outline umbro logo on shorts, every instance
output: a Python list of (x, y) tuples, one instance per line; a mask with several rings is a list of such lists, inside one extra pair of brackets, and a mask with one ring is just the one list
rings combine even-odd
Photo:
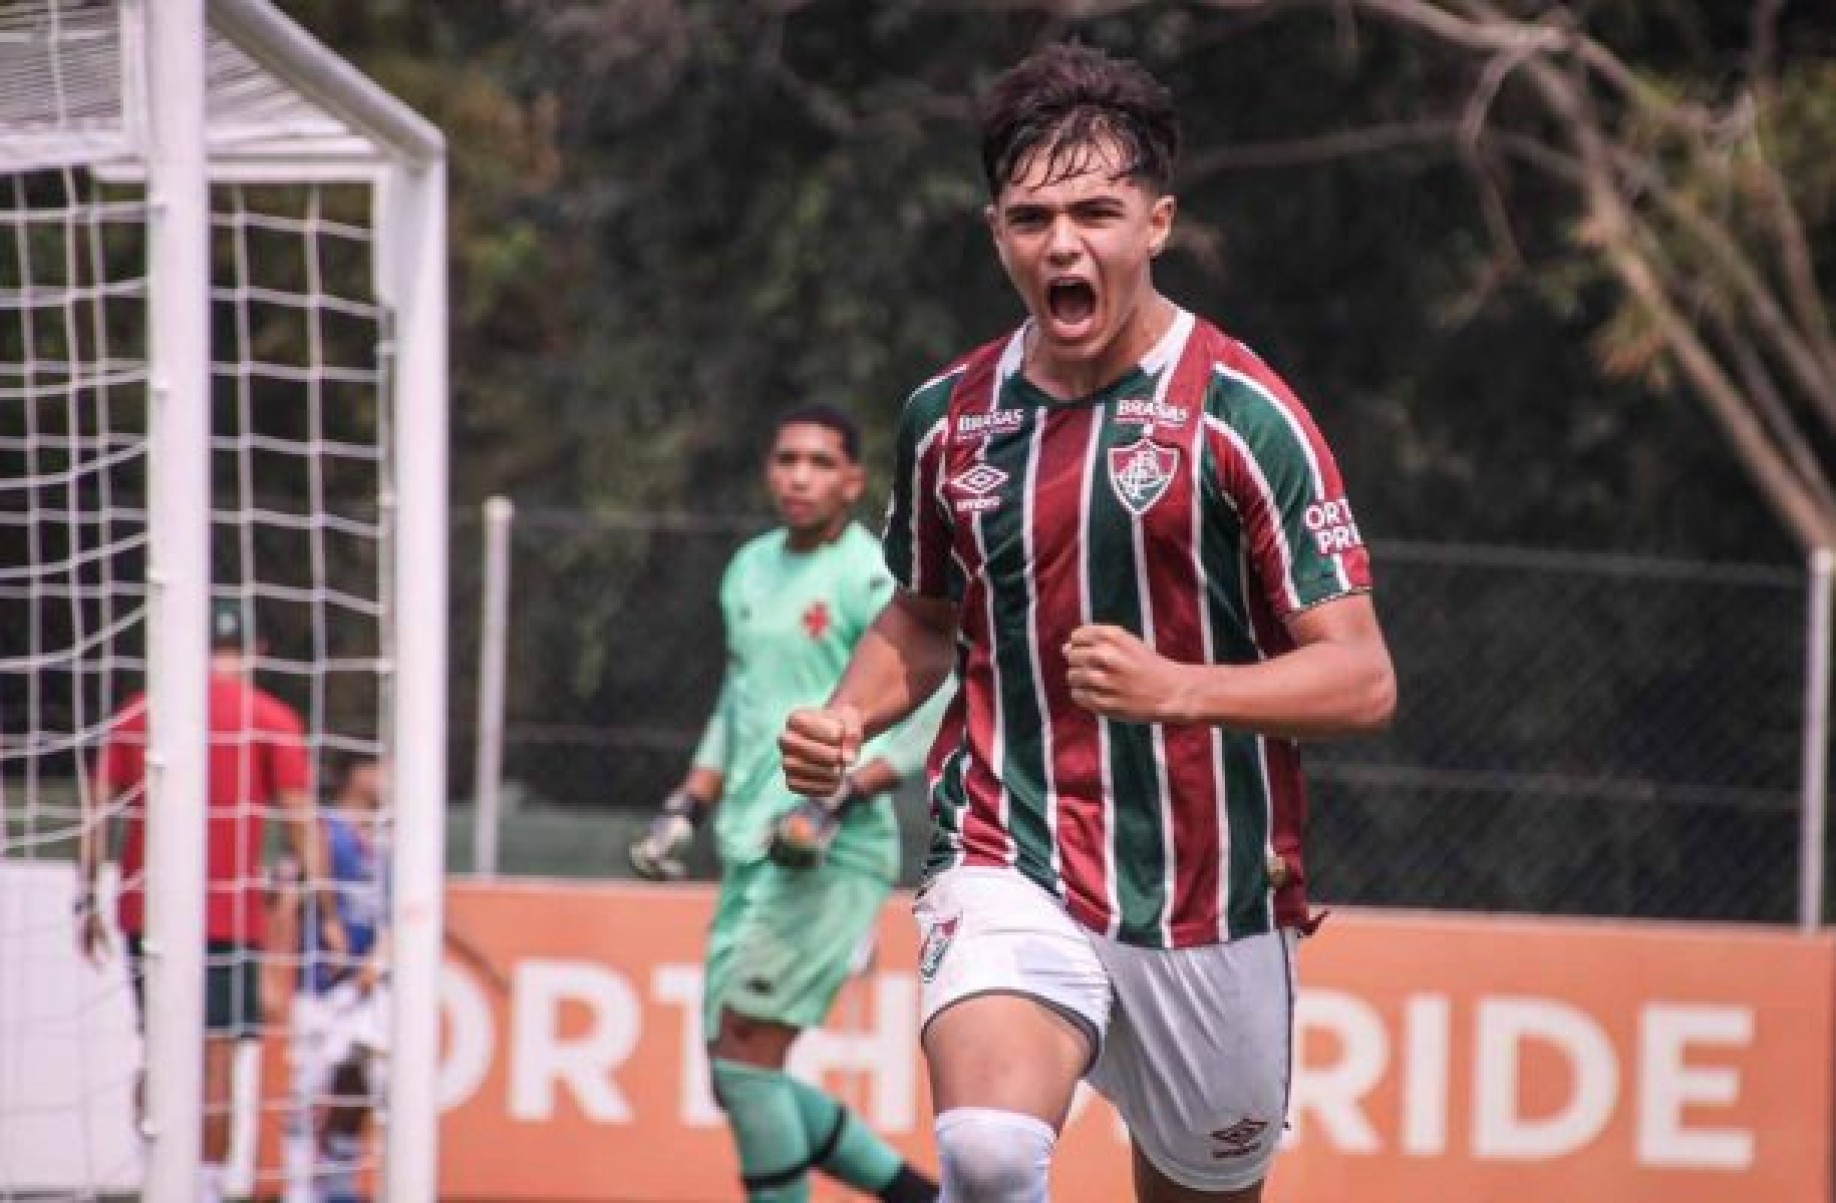
[(1256, 1152), (1260, 1137), (1270, 1127), (1267, 1122), (1245, 1118), (1228, 1127), (1211, 1133), (1212, 1140), (1219, 1142), (1212, 1154), (1215, 1159), (1221, 1160), (1245, 1156)]

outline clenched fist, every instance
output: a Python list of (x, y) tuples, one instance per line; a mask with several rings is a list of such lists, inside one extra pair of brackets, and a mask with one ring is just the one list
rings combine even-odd
[(1127, 630), (1112, 625), (1087, 625), (1076, 628), (1063, 648), (1068, 668), (1068, 681), (1073, 701), (1093, 713), (1116, 720), (1145, 723), (1178, 723), (1187, 709), (1185, 694), (1191, 667), (1165, 658)]
[(779, 742), (786, 783), (791, 792), (808, 797), (825, 798), (835, 794), (842, 784), (843, 777), (858, 757), (864, 740), (862, 716), (856, 707), (845, 703), (834, 707), (798, 709), (789, 714)]

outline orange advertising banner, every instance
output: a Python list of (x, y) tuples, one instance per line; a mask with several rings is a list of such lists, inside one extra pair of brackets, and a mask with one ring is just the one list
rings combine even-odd
[[(1832, 946), (1829, 939), (1742, 928), (1356, 912), (1339, 912), (1302, 950), (1291, 1130), (1269, 1196), (1287, 1203), (1339, 1203), (1352, 1198), (1543, 1203), (1706, 1203), (1745, 1198), (1829, 1203), (1832, 1117)], [(700, 943), (714, 897), (708, 888), (519, 882), (451, 886), (448, 924), (499, 970), (495, 983), (455, 959), (447, 962), (442, 1027), (442, 1198), (458, 1200), (705, 1201), (739, 1199), (736, 1165), (707, 1081), (700, 1026)], [(793, 1070), (833, 1091), (922, 1166), (933, 1167), (929, 1101), (917, 1038), (916, 938), (903, 897), (884, 912), (876, 964), (848, 987), (826, 1029), (806, 1035), (794, 1052)], [(1127, 1139), (1106, 1103), (1085, 1096), (1059, 1144), (1053, 1198), (1110, 1202), (1130, 1198)], [(817, 1198), (850, 1197), (821, 1186)]]

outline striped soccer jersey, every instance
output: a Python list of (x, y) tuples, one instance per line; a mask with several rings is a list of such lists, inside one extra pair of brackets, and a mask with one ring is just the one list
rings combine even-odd
[(1283, 620), (1303, 609), (1370, 588), (1370, 566), (1331, 454), (1300, 402), (1250, 350), (1182, 310), (1158, 345), (1125, 377), (1081, 401), (1054, 401), (1020, 374), (1025, 329), (974, 352), (912, 395), (902, 415), (885, 543), (888, 566), (906, 589), (959, 604), (959, 691), (929, 764), (935, 822), (926, 875), (957, 865), (1009, 865), (1060, 898), (1085, 927), (1138, 946), (1181, 947), (1223, 941), (1308, 921), (1301, 844), (1307, 809), (1295, 742), (1215, 727), (1142, 724), (1101, 719), (1071, 702), (1062, 647), (1079, 624), (1122, 626), (1174, 661), (1251, 664), (1294, 648)]

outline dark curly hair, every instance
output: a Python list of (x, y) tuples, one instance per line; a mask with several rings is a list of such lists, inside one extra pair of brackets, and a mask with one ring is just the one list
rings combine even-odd
[(982, 104), (982, 162), (991, 197), (998, 196), (1020, 168), (1042, 155), (1046, 182), (1056, 182), (1088, 170), (1101, 141), (1112, 142), (1122, 153), (1123, 163), (1115, 178), (1128, 178), (1160, 195), (1171, 187), (1180, 144), (1179, 122), (1171, 93), (1139, 64), (1087, 46), (1059, 43), (1039, 51), (1005, 72), (989, 90)]

